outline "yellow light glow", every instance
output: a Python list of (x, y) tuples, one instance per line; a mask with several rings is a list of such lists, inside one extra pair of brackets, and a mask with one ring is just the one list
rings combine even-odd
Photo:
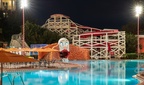
[(27, 0), (21, 0), (21, 8), (27, 7)]
[(135, 8), (136, 16), (139, 16), (142, 12), (142, 6), (136, 6)]

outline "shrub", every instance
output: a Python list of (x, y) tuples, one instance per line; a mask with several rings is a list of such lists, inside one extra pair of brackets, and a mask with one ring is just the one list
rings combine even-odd
[(124, 59), (137, 59), (138, 58), (137, 53), (127, 53), (121, 58)]
[(140, 53), (139, 57), (140, 59), (144, 59), (144, 53)]

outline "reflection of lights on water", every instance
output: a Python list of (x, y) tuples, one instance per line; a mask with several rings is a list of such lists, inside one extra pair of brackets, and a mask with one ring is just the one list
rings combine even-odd
[(42, 77), (49, 77), (47, 76), (57, 77), (60, 84), (62, 85), (66, 84), (69, 78), (69, 72), (67, 71), (60, 71), (58, 74), (56, 70), (56, 72), (50, 71), (45, 71), (41, 70), (37, 72), (34, 72), (34, 74), (39, 76)]
[(128, 81), (132, 81), (129, 79), (112, 79), (108, 81), (124, 81), (122, 82)]
[(50, 73), (52, 77), (57, 77), (56, 73), (57, 74), (58, 73), (51, 71)]
[[(113, 81), (113, 82), (117, 81), (128, 82), (132, 80), (133, 79), (108, 79), (108, 81)], [(105, 81), (107, 79), (99, 79), (97, 80)]]
[(56, 77), (58, 75), (54, 73), (50, 71), (50, 72), (45, 71), (41, 70), (40, 71), (33, 73), (42, 77), (53, 76), (51, 77)]
[(68, 80), (69, 76), (68, 72), (62, 71), (61, 71), (58, 76), (58, 80), (60, 84), (65, 84)]

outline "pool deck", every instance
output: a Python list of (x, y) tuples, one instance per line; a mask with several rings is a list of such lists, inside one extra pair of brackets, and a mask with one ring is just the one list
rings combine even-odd
[(144, 85), (144, 72), (142, 72), (140, 73), (133, 76), (133, 77), (139, 80), (141, 82), (137, 85)]
[(3, 68), (3, 72), (5, 73), (6, 72), (21, 72), (30, 71), (43, 70), (56, 70), (63, 69), (67, 70), (65, 69), (78, 68), (83, 67), (83, 65), (79, 64), (70, 63), (66, 63), (60, 62), (62, 63), (55, 63), (52, 65), (45, 67), (47, 66), (43, 67), (44, 66), (40, 67), (42, 66), (36, 67), (31, 67), (33, 66), (19, 68)]

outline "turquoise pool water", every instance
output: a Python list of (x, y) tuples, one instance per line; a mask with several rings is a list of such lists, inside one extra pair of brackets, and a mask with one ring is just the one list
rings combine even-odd
[[(3, 77), (3, 85), (12, 85), (10, 84), (14, 82), (14, 85), (23, 85), (23, 83), (21, 80), (21, 79), (23, 80), (25, 85), (136, 85), (138, 84), (138, 80), (132, 77), (132, 76), (136, 74), (140, 71), (144, 71), (144, 60), (123, 60), (119, 61), (113, 60), (93, 60), (89, 61), (70, 61), (70, 62), (82, 64), (84, 66), (80, 68), (67, 69), (63, 70), (41, 70), (29, 72), (21, 72), (17, 73), (22, 76), (21, 77), (17, 75), (18, 74), (14, 72), (8, 73), (4, 73), (4, 75), (7, 74), (8, 76)], [(14, 80), (13, 82), (9, 82), (9, 78), (11, 81)], [(143, 64), (143, 69), (142, 67)]]

